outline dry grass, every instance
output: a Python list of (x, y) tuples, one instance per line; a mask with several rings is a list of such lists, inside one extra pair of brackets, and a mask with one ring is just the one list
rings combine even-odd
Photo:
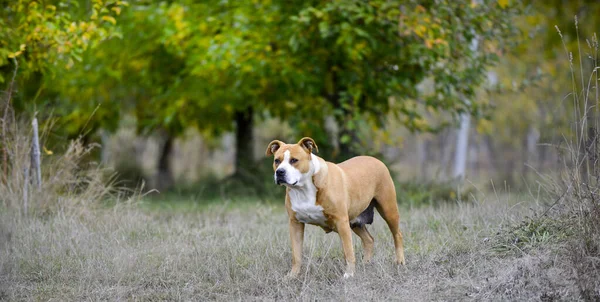
[[(342, 280), (343, 257), (338, 237), (334, 233), (326, 235), (320, 228), (308, 226), (304, 248), (304, 266), (301, 278), (286, 283), (281, 280), (290, 267), (290, 251), (286, 215), (281, 204), (269, 205), (251, 202), (186, 208), (182, 210), (151, 210), (147, 207), (130, 205), (94, 211), (94, 216), (56, 215), (41, 217), (21, 217), (4, 208), (0, 218), (0, 299), (19, 300), (285, 300), (388, 300), (536, 300), (548, 298), (578, 299), (578, 292), (572, 278), (572, 269), (561, 260), (559, 235), (518, 247), (519, 252), (503, 249), (507, 236), (514, 236), (514, 232), (504, 232), (505, 228), (520, 221), (537, 206), (529, 202), (516, 203), (493, 198), (484, 202), (402, 210), (407, 262), (405, 267), (393, 266), (392, 238), (378, 214), (371, 230), (376, 242), (374, 261), (367, 265), (358, 265), (356, 277), (350, 280)], [(360, 254), (360, 243), (354, 238), (356, 252)]]
[[(60, 154), (43, 154), (42, 159), (42, 184), (40, 188), (34, 183), (30, 160), (31, 140), (31, 131), (27, 123), (19, 122), (17, 127), (11, 128), (7, 136), (2, 138), (2, 148), (6, 147), (9, 155), (6, 179), (0, 174), (0, 207), (12, 210), (21, 215), (43, 215), (57, 213), (84, 215), (100, 205), (102, 200), (111, 199), (119, 200), (125, 191), (113, 188), (112, 176), (107, 179), (108, 171), (89, 160), (90, 153), (97, 145), (84, 146), (81, 140), (74, 140), (68, 143), (65, 151)], [(41, 138), (43, 146), (43, 138), (48, 134), (44, 131)]]

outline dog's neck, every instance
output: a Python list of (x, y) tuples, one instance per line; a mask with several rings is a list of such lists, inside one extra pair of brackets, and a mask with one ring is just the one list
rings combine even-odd
[(313, 176), (321, 171), (321, 164), (317, 155), (311, 154), (311, 159), (309, 171), (307, 173), (303, 173), (301, 179), (296, 185), (292, 186), (288, 186), (288, 191), (290, 195), (290, 199), (293, 201), (300, 202), (310, 202), (310, 204), (315, 204), (316, 198), (317, 188), (313, 181)]

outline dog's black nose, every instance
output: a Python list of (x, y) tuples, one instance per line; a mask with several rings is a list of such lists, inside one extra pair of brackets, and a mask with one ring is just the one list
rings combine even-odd
[(276, 171), (276, 175), (277, 177), (281, 177), (285, 176), (285, 170), (281, 169), (277, 170)]

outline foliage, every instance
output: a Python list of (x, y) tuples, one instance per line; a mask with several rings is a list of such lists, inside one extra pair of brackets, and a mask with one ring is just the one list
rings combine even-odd
[[(110, 37), (116, 21), (115, 17), (127, 3), (119, 0), (93, 0), (89, 2), (79, 1), (49, 1), (18, 0), (8, 1), (0, 16), (0, 35), (2, 39), (0, 45), (0, 67), (3, 71), (0, 75), (0, 82), (4, 82), (6, 78), (6, 71), (10, 72), (11, 68), (5, 68), (10, 64), (9, 59), (16, 58), (21, 62), (21, 73), (29, 74), (36, 71), (44, 73), (52, 73), (53, 69), (60, 68), (71, 68), (78, 61), (82, 61), (82, 55), (85, 50)], [(82, 7), (85, 2), (88, 7)]]
[[(430, 110), (438, 111), (482, 113), (476, 100), (468, 101), (464, 98), (473, 96), (475, 89), (481, 82), (485, 68), (494, 62), (514, 29), (510, 25), (518, 6), (506, 7), (490, 1), (482, 4), (448, 1), (432, 1), (427, 3), (378, 1), (360, 2), (324, 2), (305, 8), (296, 16), (292, 17), (294, 30), (290, 42), (291, 49), (302, 58), (300, 62), (308, 76), (306, 93), (328, 97), (335, 116), (343, 116), (338, 121), (345, 121), (348, 132), (355, 129), (354, 121), (364, 112), (370, 119), (382, 124), (378, 119), (391, 110), (412, 130), (432, 130), (416, 107), (421, 106)], [(433, 91), (425, 95), (417, 89), (417, 84), (428, 78), (433, 79)], [(484, 42), (472, 46), (475, 40)], [(492, 43), (487, 41), (492, 37), (496, 40)], [(418, 98), (418, 102), (405, 101)]]
[[(521, 10), (519, 2), (487, 1), (470, 3), (438, 0), (419, 3), (412, 1), (274, 1), (270, 0), (237, 2), (180, 0), (169, 2), (135, 2), (121, 11), (122, 2), (102, 2), (104, 9), (97, 10), (101, 17), (92, 20), (118, 21), (110, 39), (106, 30), (96, 35), (105, 42), (95, 48), (59, 49), (84, 60), (69, 70), (61, 69), (59, 77), (46, 79), (47, 94), (41, 97), (52, 99), (70, 132), (82, 127), (115, 129), (120, 116), (131, 113), (137, 117), (140, 131), (149, 132), (159, 128), (178, 136), (186, 127), (198, 127), (203, 133), (216, 135), (232, 128), (233, 113), (253, 107), (260, 117), (283, 117), (306, 135), (324, 136), (322, 125), (326, 116), (334, 116), (340, 128), (339, 143), (349, 152), (361, 139), (356, 133), (370, 133), (362, 129), (380, 129), (387, 113), (392, 113), (411, 130), (434, 130), (449, 123), (456, 114), (467, 111), (479, 115), (484, 112), (482, 104), (472, 97), (477, 86), (481, 83), (485, 70), (509, 44), (507, 39), (516, 31), (511, 19)], [(425, 112), (451, 112), (446, 121), (426, 122)], [(418, 84), (427, 79), (431, 80), (432, 89), (418, 89)], [(111, 20), (106, 12), (121, 13)], [(95, 24), (94, 29), (103, 29), (102, 25)], [(481, 42), (471, 47), (475, 40)]]

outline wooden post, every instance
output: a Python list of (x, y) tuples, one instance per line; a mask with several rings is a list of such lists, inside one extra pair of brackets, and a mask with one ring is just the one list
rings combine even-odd
[(31, 167), (32, 171), (31, 171), (34, 175), (33, 179), (36, 185), (38, 190), (40, 190), (42, 185), (41, 172), (40, 148), (39, 144), (38, 123), (37, 119), (35, 116), (32, 122), (33, 132), (33, 137), (31, 153)]

